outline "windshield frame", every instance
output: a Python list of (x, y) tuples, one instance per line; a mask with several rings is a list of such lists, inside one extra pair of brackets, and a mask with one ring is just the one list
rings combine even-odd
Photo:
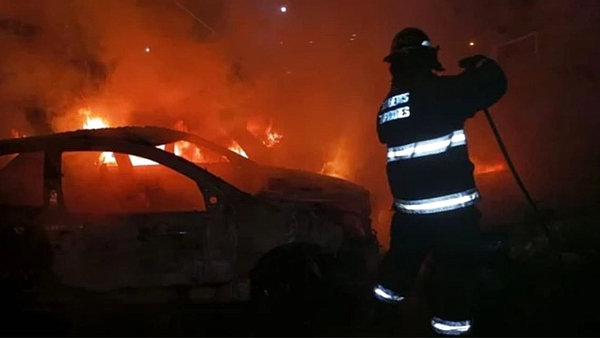
[(208, 140), (196, 135), (188, 133), (181, 133), (181, 137), (176, 140), (172, 141), (168, 143), (175, 143), (181, 141), (185, 141), (192, 144), (201, 150), (202, 148), (206, 148), (221, 155), (226, 157), (232, 165), (239, 167), (250, 166), (257, 167), (261, 166), (258, 163), (235, 152), (220, 145), (214, 142)]
[[(211, 151), (226, 158), (228, 163), (233, 170), (244, 175), (257, 175), (259, 176), (246, 180), (248, 182), (257, 180), (262, 182), (264, 179), (261, 174), (264, 166), (225, 147), (197, 135), (185, 132), (181, 132), (166, 144), (171, 144), (183, 141), (187, 142), (201, 150), (204, 149)], [(252, 195), (259, 193), (262, 189), (251, 188), (241, 185), (237, 182), (224, 178), (202, 166), (202, 163), (197, 163), (164, 149), (156, 148), (160, 151), (166, 152), (183, 160), (193, 164), (198, 168), (237, 190), (245, 194)], [(154, 147), (162, 146), (164, 144), (159, 144)], [(264, 182), (259, 185), (263, 186)]]

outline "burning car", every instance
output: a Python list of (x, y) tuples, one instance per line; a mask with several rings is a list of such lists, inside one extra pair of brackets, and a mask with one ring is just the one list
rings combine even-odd
[[(10, 139), (0, 141), (0, 211), (3, 221), (4, 242), (29, 236), (38, 244), (28, 247), (47, 248), (49, 273), (62, 286), (103, 293), (122, 290), (175, 287), (203, 291), (194, 293), (207, 300), (243, 300), (255, 295), (282, 295), (289, 285), (303, 280), (296, 275), (302, 271), (312, 271), (314, 276), (322, 276), (328, 265), (320, 265), (322, 256), (337, 262), (345, 261), (356, 278), (341, 278), (354, 282), (374, 273), (378, 252), (378, 243), (371, 227), (369, 192), (354, 183), (317, 174), (261, 165), (235, 152), (190, 133), (157, 127), (118, 127), (75, 131)], [(5, 277), (16, 271), (42, 271), (37, 262), (46, 256), (22, 252), (23, 247), (4, 246)]]

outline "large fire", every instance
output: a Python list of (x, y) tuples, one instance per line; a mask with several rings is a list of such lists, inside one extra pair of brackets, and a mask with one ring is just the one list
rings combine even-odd
[[(173, 153), (195, 163), (203, 163), (205, 160), (201, 150), (188, 142), (184, 141), (179, 141), (173, 144)], [(79, 109), (79, 115), (84, 117), (83, 126), (82, 124), (83, 129), (98, 129), (109, 128), (110, 125), (106, 119), (93, 115), (91, 109), (87, 108)], [(110, 152), (102, 152), (99, 158), (99, 163), (109, 166), (116, 166), (117, 162), (114, 153)], [(132, 155), (128, 155), (133, 166), (140, 166), (157, 165), (156, 162), (143, 158)], [(238, 143), (232, 140), (228, 149), (244, 157), (249, 158), (246, 153)], [(183, 122), (184, 121), (178, 121), (173, 129), (184, 131), (187, 131), (187, 128)], [(156, 147), (165, 151), (166, 145), (160, 145)]]

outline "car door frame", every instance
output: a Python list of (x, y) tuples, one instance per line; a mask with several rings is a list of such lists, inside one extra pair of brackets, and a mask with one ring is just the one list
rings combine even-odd
[[(228, 197), (223, 188), (217, 185), (223, 183), (215, 179), (214, 176), (192, 163), (184, 159), (148, 144), (112, 139), (108, 140), (98, 140), (98, 142), (72, 142), (53, 149), (46, 154), (48, 164), (48, 176), (53, 178), (47, 182), (49, 196), (54, 194), (57, 198), (56, 203), (58, 213), (64, 222), (69, 222), (69, 218), (73, 215), (66, 207), (64, 194), (62, 190), (62, 153), (69, 152), (86, 151), (111, 152), (142, 157), (156, 162), (169, 168), (193, 180), (204, 198), (205, 210), (201, 212), (208, 218), (208, 222), (219, 224), (224, 224), (223, 212), (225, 203)], [(203, 247), (208, 248), (208, 239), (204, 239)], [(123, 217), (134, 217), (134, 214), (124, 214)], [(233, 246), (238, 247), (234, 236)], [(74, 232), (78, 229), (69, 229)]]
[[(157, 148), (153, 145), (117, 140), (109, 139), (94, 143), (86, 142), (75, 142), (62, 145), (51, 150), (46, 151), (46, 163), (53, 167), (47, 170), (55, 169), (51, 172), (48, 172), (48, 178), (45, 183), (48, 185), (48, 195), (51, 195), (53, 189), (58, 193), (57, 204), (61, 209), (65, 210), (64, 199), (64, 195), (62, 191), (62, 165), (61, 161), (62, 153), (67, 152), (110, 152), (127, 154), (145, 158), (154, 161), (171, 169), (195, 181), (203, 195), (205, 200), (206, 212), (212, 214), (221, 212), (222, 206), (228, 197), (222, 183), (216, 180), (214, 176), (193, 163), (173, 154)], [(47, 166), (49, 165), (45, 165), (45, 174)]]
[[(18, 244), (14, 253), (19, 257), (3, 257), (9, 260), (11, 264), (7, 264), (6, 270), (1, 272), (11, 274), (15, 272), (10, 269), (15, 268), (22, 270), (25, 275), (19, 276), (12, 276), (17, 278), (24, 277), (27, 273), (27, 279), (20, 281), (34, 284), (25, 286), (35, 288), (44, 283), (47, 283), (51, 274), (52, 264), (52, 256), (50, 244), (45, 233), (47, 229), (46, 224), (39, 222), (41, 216), (47, 211), (49, 204), (46, 179), (46, 154), (45, 150), (38, 147), (25, 144), (20, 144), (15, 147), (7, 147), (0, 150), (0, 156), (5, 156), (16, 155), (8, 163), (13, 160), (24, 154), (29, 154), (40, 153), (42, 156), (42, 177), (39, 177), (42, 191), (42, 200), (40, 205), (33, 205), (29, 206), (21, 205), (2, 205), (2, 214), (7, 213), (11, 213), (7, 220), (8, 226), (4, 231), (10, 231), (12, 235), (23, 238), (25, 237), (24, 241), (17, 239)], [(22, 244), (26, 246), (23, 248), (29, 252), (21, 252), (22, 248), (18, 246)], [(17, 238), (5, 238), (5, 240), (14, 240)], [(12, 227), (12, 231), (8, 230)]]

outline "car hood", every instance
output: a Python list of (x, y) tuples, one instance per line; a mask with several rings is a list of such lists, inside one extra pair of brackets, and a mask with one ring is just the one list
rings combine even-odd
[(361, 213), (370, 213), (370, 192), (361, 186), (346, 180), (314, 173), (297, 170), (266, 166), (262, 166), (260, 170), (264, 179), (265, 183), (259, 191), (258, 195), (285, 200), (327, 204), (350, 211)]

